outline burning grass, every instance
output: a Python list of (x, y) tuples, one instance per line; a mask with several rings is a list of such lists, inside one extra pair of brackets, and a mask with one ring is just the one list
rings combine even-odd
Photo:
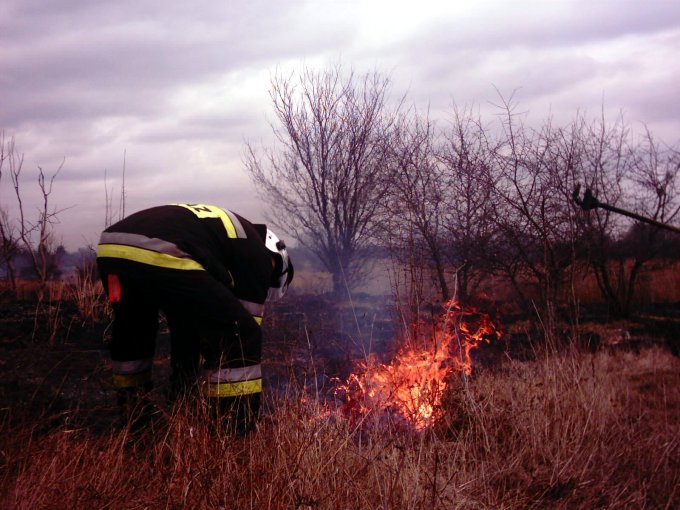
[(484, 342), (501, 339), (501, 328), (488, 315), (472, 308), (464, 308), (454, 299), (445, 304), (443, 313), (436, 325), (421, 325), (411, 330), (415, 333), (402, 347), (389, 365), (380, 363), (373, 357), (358, 364), (357, 371), (352, 374), (346, 383), (339, 383), (335, 393), (343, 402), (341, 408), (344, 413), (355, 419), (373, 413), (383, 413), (388, 418), (421, 431), (434, 424), (443, 416), (441, 402), (451, 376), (458, 373), (472, 375), (472, 363), (471, 352)]
[(550, 352), (531, 362), (507, 361), (499, 370), (452, 378), (441, 399), (442, 420), (421, 432), (385, 427), (378, 413), (366, 413), (354, 422), (343, 418), (294, 385), (283, 395), (269, 394), (265, 415), (255, 432), (245, 437), (232, 436), (205, 418), (203, 410), (190, 403), (176, 406), (157, 430), (135, 437), (123, 430), (98, 434), (67, 420), (47, 431), (39, 422), (9, 420), (5, 409), (0, 429), (0, 507), (5, 508), (286, 508), (677, 508), (680, 504), (680, 360), (655, 347), (636, 354), (625, 352)]

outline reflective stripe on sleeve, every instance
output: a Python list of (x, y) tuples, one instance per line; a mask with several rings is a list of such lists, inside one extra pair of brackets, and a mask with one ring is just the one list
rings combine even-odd
[(206, 397), (234, 397), (252, 394), (261, 393), (262, 391), (262, 379), (256, 379), (242, 382), (218, 383), (207, 383), (204, 385), (203, 392)]
[(139, 234), (135, 234), (122, 232), (103, 232), (100, 237), (99, 244), (108, 244), (132, 246), (156, 252), (163, 253), (179, 258), (192, 258), (185, 252), (173, 243), (158, 238), (154, 238)]
[(203, 266), (194, 260), (187, 258), (181, 258), (165, 253), (161, 253), (131, 246), (112, 244), (99, 244), (97, 252), (97, 257), (105, 257), (125, 259), (149, 265), (173, 269), (188, 270), (204, 270)]
[(240, 299), (239, 301), (244, 308), (251, 314), (258, 325), (261, 325), (263, 318), (265, 305), (253, 302)]

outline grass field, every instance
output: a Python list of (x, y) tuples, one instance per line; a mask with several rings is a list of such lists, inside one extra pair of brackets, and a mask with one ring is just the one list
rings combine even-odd
[(59, 416), (22, 414), (3, 407), (0, 431), (0, 507), (9, 509), (80, 508), (370, 509), (405, 508), (680, 508), (680, 360), (658, 347), (638, 352), (606, 351), (590, 354), (573, 350), (538, 353), (536, 361), (507, 361), (493, 371), (481, 371), (468, 380), (456, 378), (448, 388), (441, 423), (419, 434), (391, 424), (384, 416), (369, 415), (358, 421), (349, 421), (293, 383), (284, 393), (269, 391), (265, 413), (255, 432), (243, 437), (228, 434), (219, 424), (205, 418), (204, 411), (194, 402), (177, 405), (166, 413), (164, 422), (138, 436), (119, 429), (95, 430), (67, 410)]
[[(103, 337), (108, 319), (99, 287), (77, 283), (68, 293), (58, 286), (40, 308), (46, 326), (36, 329), (37, 307), (8, 301), (0, 311), (4, 335), (0, 340), (0, 509), (102, 508), (119, 509), (371, 509), (680, 508), (680, 359), (663, 346), (676, 344), (645, 340), (634, 345), (608, 341), (608, 335), (626, 330), (644, 340), (647, 334), (634, 331), (646, 323), (580, 324), (601, 340), (598, 348), (586, 351), (547, 324), (525, 329), (520, 322), (507, 327), (502, 348), (487, 351), (494, 363), (480, 364), (469, 378), (454, 374), (442, 401), (439, 421), (419, 433), (384, 411), (349, 417), (336, 409), (329, 383), (317, 385), (321, 372), (328, 371), (329, 351), (348, 361), (366, 346), (353, 337), (359, 329), (370, 330), (369, 346), (389, 352), (396, 333), (386, 302), (367, 295), (348, 306), (324, 305), (324, 297), (316, 294), (297, 304), (295, 295), (268, 316), (265, 326), (268, 335), (263, 364), (268, 374), (265, 407), (256, 430), (245, 437), (228, 433), (226, 425), (210, 419), (199, 401), (162, 405), (162, 420), (140, 434), (115, 426), (116, 411)], [(158, 378), (168, 374), (168, 352), (160, 352), (153, 366)], [(654, 317), (653, 325), (666, 324), (665, 333), (677, 332), (677, 319)], [(531, 355), (508, 344), (524, 336)], [(71, 296), (73, 315), (69, 314), (64, 296)]]

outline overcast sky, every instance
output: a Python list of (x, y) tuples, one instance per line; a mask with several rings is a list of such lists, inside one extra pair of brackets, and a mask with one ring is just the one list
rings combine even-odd
[[(3, 0), (0, 4), (0, 127), (24, 155), (25, 199), (32, 200), (38, 165), (49, 174), (64, 161), (54, 186), (53, 205), (66, 209), (59, 215), (58, 236), (70, 250), (96, 241), (105, 219), (105, 173), (109, 187), (118, 193), (124, 162), (126, 170), (127, 212), (163, 203), (196, 202), (219, 204), (260, 222), (264, 219), (263, 208), (242, 168), (244, 141), (269, 144), (273, 117), (268, 96), (270, 76), (278, 69), (299, 69), (303, 66), (323, 67), (338, 60), (360, 72), (375, 68), (391, 76), (394, 98), (406, 94), (409, 102), (430, 106), (433, 116), (444, 121), (451, 105), (477, 104), (482, 111), (498, 99), (496, 89), (517, 99), (530, 120), (539, 123), (551, 113), (559, 123), (571, 119), (579, 109), (598, 116), (602, 108), (613, 121), (620, 110), (633, 126), (647, 125), (660, 138), (673, 145), (680, 140), (680, 61), (680, 3), (676, 0), (456, 0), (443, 1), (359, 0), (330, 1), (266, 0), (193, 1), (157, 0)], [(12, 207), (7, 174), (0, 181), (2, 207)]]

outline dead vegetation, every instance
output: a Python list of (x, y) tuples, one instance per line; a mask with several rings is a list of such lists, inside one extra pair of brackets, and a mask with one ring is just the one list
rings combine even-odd
[[(83, 413), (74, 408), (48, 411), (44, 403), (32, 403), (42, 413), (18, 413), (18, 404), (3, 405), (0, 427), (0, 507), (16, 509), (64, 508), (497, 508), (674, 508), (680, 504), (680, 393), (680, 360), (657, 346), (636, 353), (620, 351), (541, 350), (533, 361), (508, 360), (495, 370), (480, 370), (473, 378), (454, 380), (445, 399), (443, 420), (435, 427), (420, 433), (408, 432), (373, 414), (353, 423), (334, 412), (327, 402), (304, 389), (304, 382), (292, 379), (284, 392), (269, 388), (266, 413), (255, 432), (243, 438), (227, 434), (220, 424), (205, 418), (204, 410), (193, 401), (173, 406), (153, 430), (137, 436), (124, 429), (94, 427), (92, 413), (112, 414), (102, 399)], [(101, 365), (89, 377), (98, 378)]]
[[(137, 436), (116, 426), (116, 412), (101, 329), (94, 335), (82, 335), (88, 324), (107, 322), (98, 284), (87, 278), (52, 288), (46, 299), (60, 306), (53, 329), (64, 334), (50, 344), (50, 330), (33, 330), (33, 308), (11, 301), (2, 306), (8, 321), (27, 311), (26, 340), (2, 338), (0, 362), (0, 508), (17, 509), (78, 508), (256, 508), (260, 509), (403, 508), (462, 509), (497, 508), (674, 508), (680, 506), (680, 359), (670, 353), (658, 337), (639, 343), (641, 322), (581, 322), (578, 330), (550, 319), (517, 321), (504, 327), (505, 338), (479, 354), (472, 378), (454, 377), (443, 400), (441, 419), (435, 426), (417, 434), (385, 414), (370, 414), (354, 421), (335, 411), (331, 379), (347, 372), (347, 362), (361, 356), (364, 348), (387, 355), (400, 333), (386, 303), (368, 295), (356, 296), (350, 305), (328, 306), (323, 295), (293, 296), (268, 314), (264, 365), (267, 373), (266, 410), (255, 432), (245, 437), (231, 436), (194, 401), (170, 407), (163, 402), (163, 384), (169, 367), (163, 341), (155, 363), (156, 395), (165, 413), (154, 429)], [(666, 338), (677, 338), (677, 322), (667, 315), (655, 319), (655, 324), (667, 324)], [(594, 344), (584, 342), (582, 336), (598, 339)], [(359, 339), (359, 330), (371, 333)]]

